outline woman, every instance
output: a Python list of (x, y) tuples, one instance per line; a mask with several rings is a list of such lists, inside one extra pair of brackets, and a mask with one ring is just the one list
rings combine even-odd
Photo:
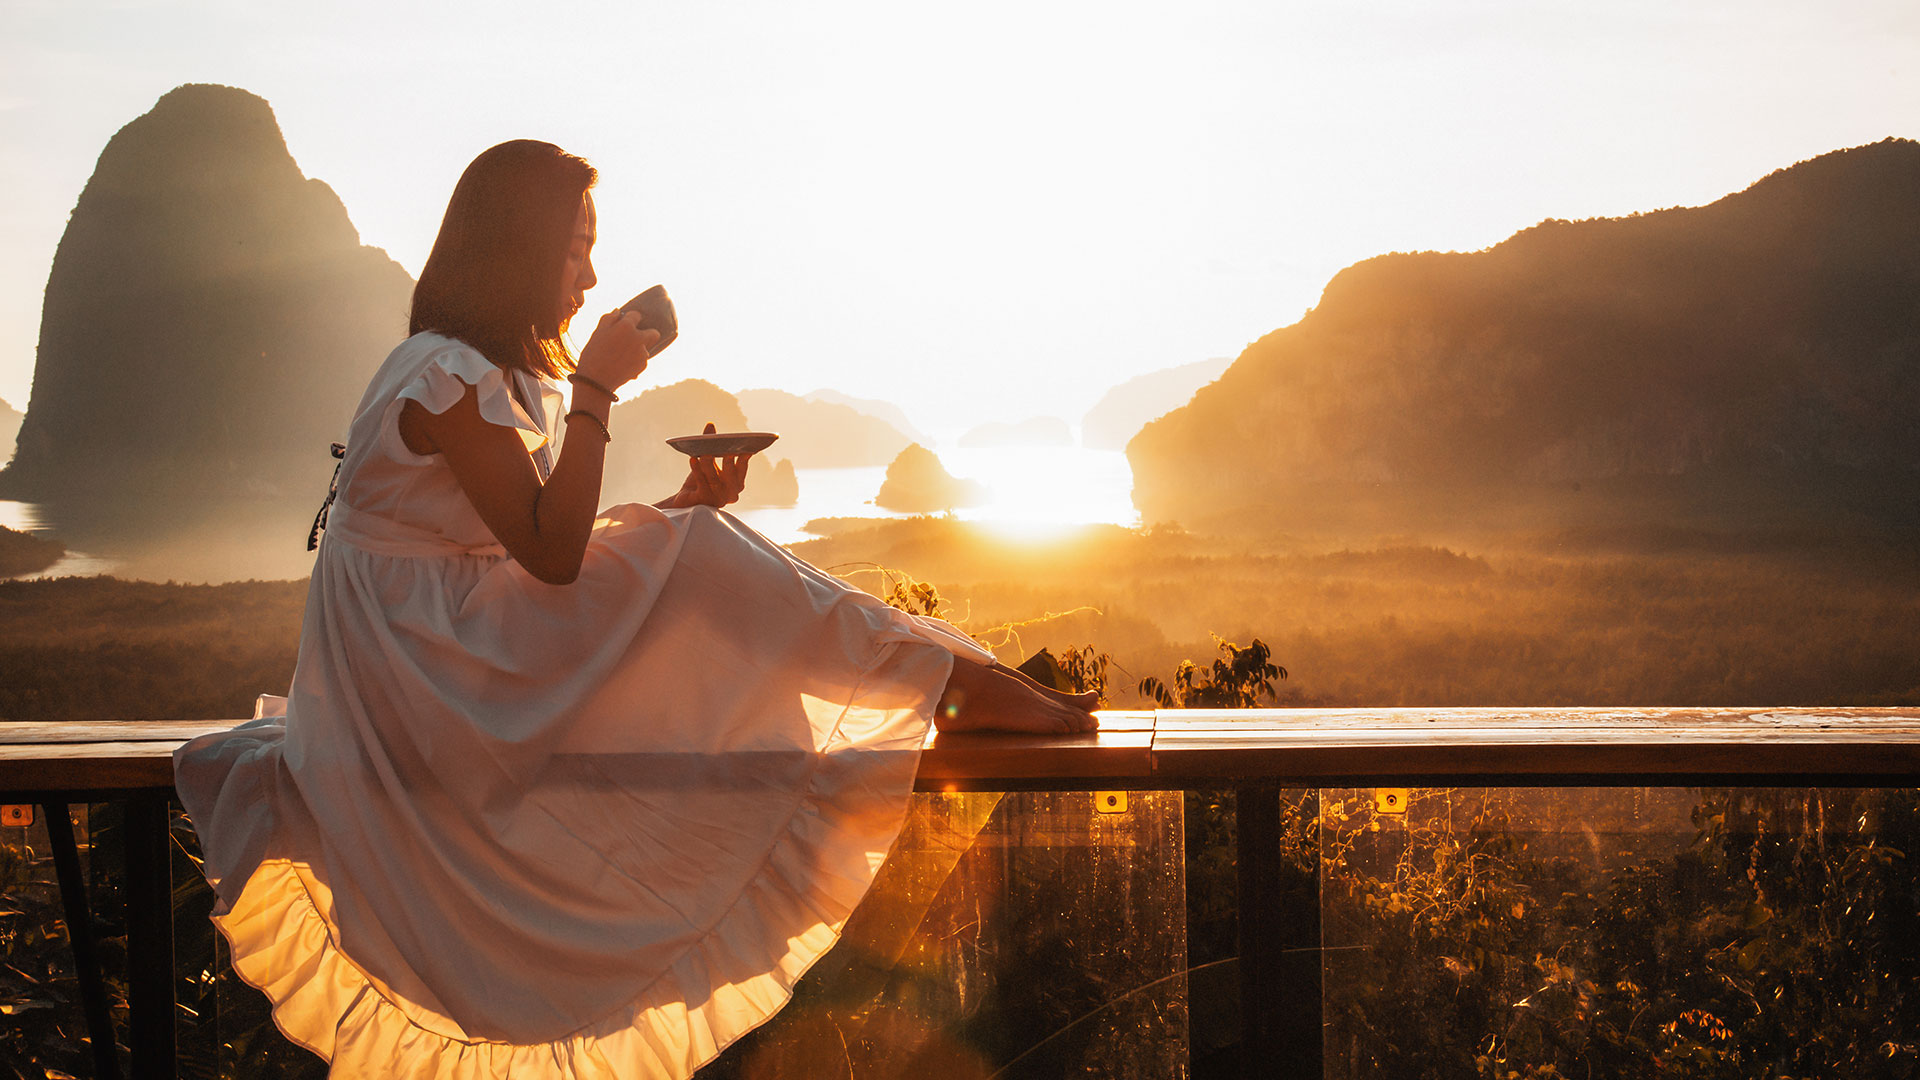
[[(987, 651), (946, 624), (898, 612), (795, 559), (718, 509), (739, 497), (747, 461), (694, 458), (682, 489), (662, 503), (595, 510), (615, 396), (646, 369), (659, 334), (618, 311), (602, 316), (575, 364), (560, 335), (595, 283), (593, 169), (549, 144), (521, 140), (487, 150), (463, 174), (415, 293), (411, 333), (376, 374), (356, 413), (311, 583), (299, 659), (284, 713), (185, 745), (176, 756), (177, 787), (199, 833), (236, 971), (270, 995), (280, 1027), (346, 1075), (683, 1077), (783, 1004), (795, 979), (832, 943), (898, 829), (927, 727), (1089, 731), (1091, 701), (1045, 692), (995, 664)], [(555, 381), (572, 371), (571, 406)]]

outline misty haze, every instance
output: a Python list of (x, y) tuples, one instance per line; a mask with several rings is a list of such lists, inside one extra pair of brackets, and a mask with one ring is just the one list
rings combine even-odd
[[(647, 48), (598, 30), (567, 46), (578, 86), (532, 86), (519, 54), (554, 13), (477, 11), (443, 26), (402, 4), (380, 13), (381, 41), (231, 48), (224, 17), (192, 72), (136, 69), (61, 131), (90, 161), (53, 205), (40, 185), (14, 200), (48, 237), (36, 275), (31, 344), (0, 361), (0, 676), (0, 722), (242, 719), (291, 683), (335, 458), (371, 376), (407, 334), (415, 281), (460, 160), (572, 97), (549, 137), (600, 165), (594, 288), (568, 334), (577, 354), (601, 313), (656, 280), (674, 291), (681, 336), (608, 406), (600, 506), (654, 502), (681, 486), (689, 460), (665, 440), (702, 431), (775, 433), (727, 513), (803, 561), (910, 614), (948, 620), (1028, 677), (1111, 710), (1347, 708), (1920, 706), (1920, 148), (1886, 126), (1910, 114), (1914, 16), (1884, 5), (1826, 37), (1768, 7), (1749, 40), (1706, 15), (1388, 7), (1361, 12), (1291, 6), (1140, 18), (1049, 10), (862, 13), (884, 50), (829, 12), (663, 13)], [(1913, 872), (1920, 811), (1907, 788), (1279, 788), (1269, 774), (1185, 790), (953, 792), (917, 796), (877, 884), (787, 1011), (700, 1071), (700, 1076), (1237, 1076), (1247, 921), (1239, 812), (1251, 792), (1280, 806), (1278, 857), (1315, 890), (1311, 941), (1287, 948), (1323, 965), (1325, 1077), (1630, 1075), (1920, 1075)], [(3, 827), (0, 1002), (0, 1061), (24, 1075), (87, 1075), (40, 836)], [(200, 932), (178, 954), (182, 1076), (319, 1075), (325, 1066), (283, 1038), (208, 926), (192, 827), (176, 816), (176, 923)], [(339, 65), (318, 97), (270, 70), (305, 70), (307, 46)], [(1133, 733), (1066, 731), (1105, 752)], [(694, 625), (687, 656), (731, 648)], [(124, 826), (95, 808), (83, 845)], [(0, 91), (0, 119), (46, 105)], [(393, 52), (432, 33), (444, 56)]]
[[(936, 585), (965, 626), (1010, 655), (1093, 646), (1143, 675), (1213, 652), (1210, 637), (1266, 640), (1290, 666), (1289, 701), (1346, 704), (1910, 702), (1920, 681), (1910, 648), (1920, 621), (1911, 583), (1919, 481), (1920, 144), (1890, 139), (1784, 168), (1708, 206), (1593, 221), (1547, 221), (1481, 253), (1383, 254), (1340, 272), (1308, 315), (1259, 339), (1235, 360), (1183, 362), (1115, 386), (1075, 427), (1051, 416), (976, 425), (928, 414), (917, 423), (949, 433), (935, 444), (899, 408), (835, 391), (789, 392), (668, 376), (617, 409), (604, 501), (657, 499), (685, 466), (663, 440), (704, 425), (782, 433), (757, 462), (740, 512), (810, 559), (877, 590), (892, 572)], [(14, 505), (13, 573), (107, 572), (156, 581), (298, 580), (311, 560), (303, 545), (360, 383), (402, 331), (410, 278), (378, 250), (360, 245), (341, 201), (291, 162), (268, 104), (241, 90), (198, 85), (176, 89), (111, 140), (75, 210), (49, 279), (35, 383), (0, 490)], [(179, 700), (166, 715), (237, 714), (259, 687), (250, 683)], [(119, 631), (160, 654), (192, 647), (158, 611)], [(57, 694), (0, 687), (13, 716), (54, 716)], [(15, 620), (14, 648), (45, 648), (44, 622)], [(16, 600), (55, 619), (62, 603), (43, 589)], [(279, 618), (297, 625), (295, 589)]]

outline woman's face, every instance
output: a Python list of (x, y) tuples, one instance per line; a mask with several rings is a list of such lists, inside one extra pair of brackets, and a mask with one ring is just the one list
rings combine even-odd
[(572, 318), (584, 304), (584, 293), (598, 282), (590, 259), (596, 236), (596, 217), (591, 193), (582, 195), (581, 205), (574, 223), (568, 253), (563, 265), (558, 298), (558, 325), (564, 331)]

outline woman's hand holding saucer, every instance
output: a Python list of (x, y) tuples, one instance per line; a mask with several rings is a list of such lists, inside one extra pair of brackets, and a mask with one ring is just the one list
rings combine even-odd
[[(660, 509), (673, 509), (704, 505), (719, 508), (736, 502), (744, 488), (750, 455), (735, 455), (723, 457), (697, 456), (690, 458), (690, 471), (681, 489), (673, 496), (654, 505)], [(707, 434), (715, 434), (716, 426), (709, 422), (703, 431)]]

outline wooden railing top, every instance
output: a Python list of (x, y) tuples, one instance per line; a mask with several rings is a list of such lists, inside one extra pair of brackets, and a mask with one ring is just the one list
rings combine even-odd
[[(1251, 782), (1320, 786), (1409, 783), (1580, 784), (1799, 783), (1874, 786), (1920, 786), (1920, 708), (1394, 708), (1117, 711), (1101, 713), (1101, 731), (1079, 735), (933, 734), (922, 757), (918, 783), (922, 790), (1119, 787), (1180, 788)], [(189, 738), (234, 726), (238, 721), (96, 721), (64, 723), (0, 722), (0, 792), (59, 791), (76, 793), (171, 787), (171, 752)]]

